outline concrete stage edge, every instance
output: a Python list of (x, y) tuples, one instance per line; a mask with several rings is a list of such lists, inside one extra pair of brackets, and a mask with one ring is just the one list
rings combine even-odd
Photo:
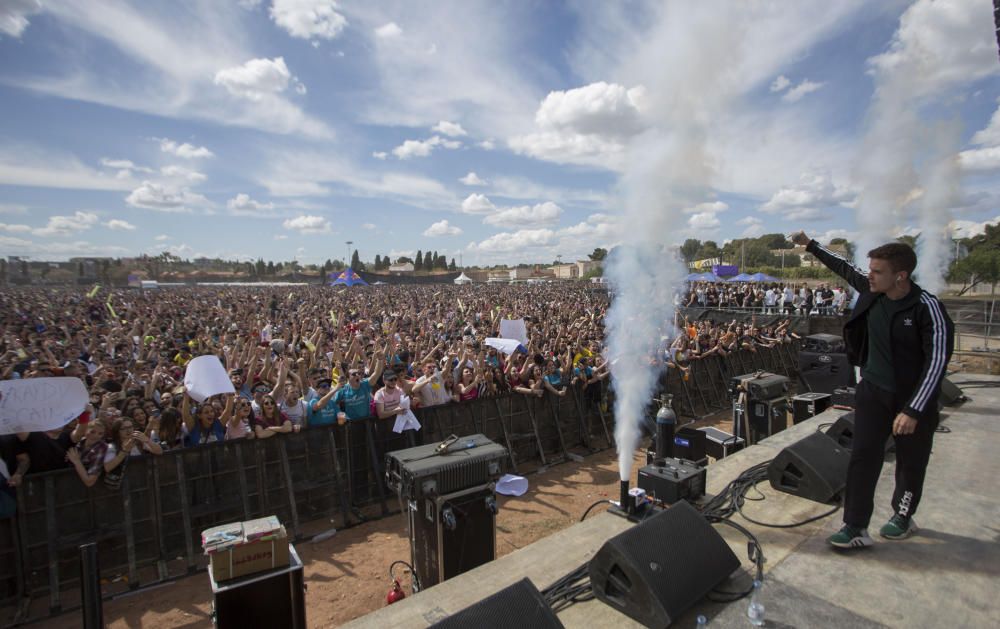
[[(876, 546), (851, 552), (832, 550), (823, 539), (841, 525), (842, 511), (814, 523), (791, 529), (765, 528), (751, 524), (738, 515), (733, 520), (752, 530), (761, 542), (766, 559), (763, 592), (768, 627), (1000, 627), (1000, 419), (1000, 388), (968, 388), (964, 391), (971, 400), (956, 408), (945, 409), (942, 423), (951, 433), (937, 433), (918, 515), (919, 533), (906, 541), (892, 542), (878, 537), (877, 530), (889, 517), (895, 465), (890, 458), (883, 467), (871, 529)], [(605, 512), (494, 561), (350, 623), (346, 627), (425, 627), (526, 576), (541, 590), (591, 558), (606, 540), (633, 525), (625, 519)], [(784, 447), (837, 418), (843, 411), (830, 410), (708, 467), (709, 493), (716, 493), (746, 468), (772, 458)], [(774, 523), (794, 522), (825, 512), (829, 507), (775, 491), (765, 482), (758, 485), (767, 500), (746, 503), (744, 510), (753, 519)], [(636, 622), (594, 599), (568, 607), (557, 614), (565, 627), (639, 627)], [(746, 599), (728, 605), (702, 600), (674, 622), (673, 626), (694, 627), (697, 614), (706, 614), (712, 627), (747, 627)], [(745, 538), (728, 526), (716, 526), (749, 570)], [(952, 380), (1000, 382), (1000, 377), (958, 373)], [(745, 576), (731, 582), (729, 587), (745, 584)]]

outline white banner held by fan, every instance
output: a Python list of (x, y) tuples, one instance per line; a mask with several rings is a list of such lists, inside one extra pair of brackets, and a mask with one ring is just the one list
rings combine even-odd
[(235, 393), (234, 387), (225, 369), (217, 357), (213, 355), (204, 355), (192, 359), (188, 364), (185, 371), (184, 384), (188, 395), (197, 402), (201, 403), (208, 398), (215, 395), (229, 393)]
[(54, 430), (62, 427), (80, 415), (85, 409), (89, 401), (87, 389), (80, 379), (71, 377), (53, 377), (0, 381), (0, 435), (39, 431)]
[(501, 337), (508, 339), (516, 339), (523, 345), (527, 346), (528, 342), (528, 336), (526, 326), (523, 318), (518, 320), (506, 319), (501, 319), (499, 329)]

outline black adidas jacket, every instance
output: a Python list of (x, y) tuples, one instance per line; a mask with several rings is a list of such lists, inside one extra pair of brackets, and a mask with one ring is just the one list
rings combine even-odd
[[(937, 416), (940, 385), (953, 351), (954, 337), (954, 326), (944, 307), (937, 298), (914, 283), (901, 308), (894, 316), (891, 325), (891, 339), (897, 396), (903, 412), (919, 420)], [(823, 247), (813, 239), (806, 250), (861, 293), (853, 312), (844, 327), (844, 337), (849, 361), (854, 365), (864, 366), (868, 352), (867, 315), (878, 294), (870, 291), (867, 274), (844, 258)]]

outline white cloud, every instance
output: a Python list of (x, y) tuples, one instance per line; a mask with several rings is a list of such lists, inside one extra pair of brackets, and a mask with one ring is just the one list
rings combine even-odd
[(621, 85), (601, 81), (570, 90), (550, 92), (542, 102), (534, 117), (539, 132), (510, 138), (509, 144), (514, 151), (534, 157), (561, 163), (579, 163), (607, 168), (620, 166), (626, 142), (645, 127), (642, 115), (645, 98), (645, 88), (641, 86), (628, 89)]
[(12, 224), (0, 223), (0, 231), (4, 231), (10, 233), (31, 233), (33, 229), (31, 226), (23, 224)]
[(741, 238), (750, 238), (759, 236), (763, 234), (764, 230), (762, 225), (763, 221), (759, 218), (754, 216), (747, 216), (735, 222), (738, 225), (743, 225), (746, 227), (740, 235)]
[(480, 142), (476, 145), (485, 150), (490, 151), (494, 150), (496, 146), (494, 139), (488, 139)]
[(0, 203), (0, 214), (23, 214), (27, 213), (27, 206), (15, 204), (8, 204)]
[(261, 5), (262, 0), (238, 0), (239, 6), (244, 9), (250, 11), (254, 10)]
[(980, 148), (964, 150), (959, 155), (959, 160), (962, 168), (968, 171), (987, 171), (1000, 170), (1000, 106), (994, 112), (988, 125), (974, 134), (971, 142)]
[(999, 73), (994, 25), (988, 3), (918, 0), (903, 13), (888, 51), (868, 60), (873, 73), (908, 77), (910, 88), (917, 97), (940, 93), (949, 86), (973, 81)]
[(384, 160), (386, 159), (388, 155), (386, 152), (382, 151), (376, 151), (372, 153), (373, 157), (380, 160)]
[(961, 220), (954, 220), (950, 222), (949, 227), (952, 238), (968, 238), (983, 235), (987, 226), (1000, 224), (1000, 216), (980, 222)]
[(118, 170), (116, 177), (120, 179), (130, 178), (133, 172), (152, 173), (153, 169), (135, 164), (131, 160), (123, 159), (118, 159), (102, 158), (100, 161), (101, 165)]
[(467, 133), (460, 124), (442, 120), (430, 130), (452, 137), (457, 137), (466, 136)]
[(207, 158), (215, 156), (208, 148), (201, 146), (201, 147), (186, 143), (179, 144), (172, 140), (162, 137), (159, 141), (161, 151), (170, 154), (186, 159)]
[(160, 234), (155, 237), (154, 240), (158, 242), (162, 242), (170, 239), (170, 236), (164, 234)]
[(182, 166), (174, 165), (169, 165), (161, 168), (160, 172), (166, 177), (176, 179), (182, 179), (190, 183), (199, 183), (203, 182), (208, 178), (204, 174)]
[(0, 33), (18, 39), (29, 25), (28, 16), (43, 10), (40, 0), (5, 0), (0, 5)]
[(460, 182), (468, 186), (483, 186), (487, 185), (487, 182), (479, 177), (475, 172), (471, 171), (459, 179)]
[(337, 3), (332, 0), (274, 0), (270, 12), (271, 19), (279, 26), (286, 30), (292, 37), (304, 39), (320, 38), (325, 39), (335, 39), (347, 25), (347, 19), (337, 11)]
[(285, 234), (275, 234), (273, 238), (275, 240), (287, 240), (288, 236)]
[(979, 146), (1000, 146), (1000, 106), (992, 114), (990, 121), (986, 127), (976, 132), (971, 139), (972, 143)]
[(126, 198), (126, 202), (131, 206), (169, 212), (190, 212), (192, 206), (209, 206), (210, 204), (204, 196), (191, 192), (185, 188), (177, 189), (145, 180), (141, 185), (130, 193)]
[(729, 208), (728, 204), (720, 201), (713, 201), (711, 202), (704, 202), (683, 210), (684, 213), (692, 214), (697, 213), (715, 213), (725, 211)]
[(41, 228), (33, 229), (32, 234), (47, 237), (52, 236), (61, 237), (74, 235), (75, 233), (89, 229), (98, 223), (98, 218), (96, 214), (87, 212), (77, 211), (71, 216), (53, 216), (49, 217), (46, 225)]
[(780, 215), (786, 219), (803, 221), (820, 220), (832, 217), (832, 213), (821, 211), (854, 201), (855, 195), (848, 189), (836, 186), (826, 174), (806, 173), (801, 176), (798, 184), (781, 188), (766, 202), (759, 208), (761, 212)]
[(311, 215), (301, 215), (296, 218), (287, 219), (283, 223), (283, 227), (287, 230), (300, 232), (303, 235), (311, 235), (327, 233), (331, 233), (331, 226), (328, 220), (324, 217)]
[(461, 228), (449, 224), (448, 219), (444, 219), (434, 223), (423, 232), (423, 236), (430, 237), (453, 236), (461, 234), (462, 232)]
[(808, 94), (818, 90), (826, 84), (822, 82), (815, 82), (805, 79), (803, 81), (783, 94), (782, 101), (792, 103), (797, 102)]
[(111, 219), (105, 224), (109, 229), (117, 231), (132, 231), (136, 229), (136, 226), (124, 220), (116, 219)]
[(214, 83), (223, 87), (231, 94), (254, 101), (260, 101), (267, 96), (280, 93), (287, 89), (290, 81), (294, 81), (296, 90), (301, 94), (305, 94), (305, 86), (292, 76), (282, 56), (273, 59), (259, 58), (252, 59), (241, 65), (220, 70), (215, 74)]
[(528, 249), (545, 247), (551, 244), (555, 238), (556, 234), (552, 229), (527, 229), (514, 232), (504, 232), (496, 234), (478, 243), (470, 243), (467, 248), (472, 251), (478, 251), (486, 253), (513, 253)]
[(0, 184), (49, 188), (105, 190), (127, 190), (135, 186), (135, 181), (128, 178), (121, 178), (98, 171), (80, 162), (76, 156), (49, 151), (33, 145), (17, 145), (8, 143), (0, 148)]
[(688, 226), (692, 229), (698, 231), (710, 231), (719, 227), (721, 223), (714, 212), (699, 212), (692, 215), (688, 220)]
[(790, 85), (790, 80), (783, 75), (780, 75), (774, 79), (770, 86), (770, 92), (781, 92)]
[(235, 197), (227, 201), (227, 207), (231, 213), (239, 215), (250, 216), (268, 217), (273, 215), (274, 204), (270, 202), (266, 203), (262, 203), (254, 200), (244, 193), (238, 193)]
[(375, 29), (375, 33), (377, 37), (385, 39), (394, 38), (401, 36), (403, 32), (401, 28), (394, 22), (389, 22)]
[(436, 135), (426, 140), (407, 140), (401, 145), (393, 149), (392, 152), (398, 158), (402, 160), (409, 159), (413, 157), (426, 157), (438, 146), (450, 149), (456, 149), (461, 146), (461, 142), (445, 139)]
[(545, 202), (531, 206), (520, 206), (501, 209), (495, 213), (485, 217), (483, 222), (487, 224), (502, 227), (538, 227), (550, 225), (557, 223), (563, 211), (559, 206), (551, 202)]
[(368, 230), (373, 231), (377, 229), (376, 225), (372, 223), (364, 223), (360, 226), (364, 229)]
[(495, 211), (496, 207), (484, 194), (472, 193), (461, 203), (461, 212), (468, 214), (483, 214)]

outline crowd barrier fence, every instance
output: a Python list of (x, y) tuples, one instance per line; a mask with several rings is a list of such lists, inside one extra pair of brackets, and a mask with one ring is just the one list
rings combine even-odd
[[(0, 602), (7, 611), (16, 606), (17, 622), (30, 620), (29, 603), (47, 597), (49, 616), (76, 606), (77, 597), (64, 595), (80, 585), (78, 546), (94, 541), (98, 544), (102, 579), (124, 582), (131, 591), (192, 573), (207, 565), (200, 548), (200, 531), (219, 524), (275, 514), (285, 525), (292, 540), (307, 539), (302, 524), (327, 518), (339, 529), (391, 514), (396, 501), (385, 486), (382, 468), (385, 452), (442, 440), (448, 436), (481, 433), (508, 449), (507, 471), (523, 475), (566, 460), (580, 461), (585, 456), (614, 446), (613, 391), (605, 381), (587, 388), (570, 387), (564, 397), (547, 393), (542, 397), (514, 394), (416, 410), (422, 430), (392, 433), (392, 420), (369, 418), (342, 426), (316, 427), (268, 439), (232, 440), (130, 459), (121, 486), (111, 490), (100, 481), (87, 490), (72, 469), (28, 475), (17, 492), (17, 514), (0, 520)], [(726, 385), (731, 376), (763, 369), (794, 376), (796, 345), (786, 344), (755, 352), (743, 351), (693, 362), (688, 380), (669, 369), (660, 381), (673, 398), (680, 418), (695, 419), (727, 408)]]

